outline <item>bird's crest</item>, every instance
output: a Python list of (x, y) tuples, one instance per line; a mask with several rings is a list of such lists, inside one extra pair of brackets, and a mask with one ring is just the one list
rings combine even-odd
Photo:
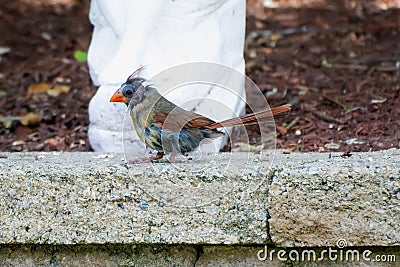
[(142, 66), (137, 69), (127, 78), (127, 82), (128, 82), (132, 81), (135, 77), (139, 75), (142, 70), (143, 72), (143, 68), (144, 69), (148, 66)]

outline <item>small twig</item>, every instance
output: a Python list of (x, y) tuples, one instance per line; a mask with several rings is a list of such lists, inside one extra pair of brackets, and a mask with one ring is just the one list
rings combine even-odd
[(314, 114), (318, 117), (328, 122), (334, 122), (340, 124), (345, 124), (346, 122), (339, 119), (337, 119), (326, 114), (326, 113), (318, 111), (313, 111), (313, 115)]
[(333, 63), (325, 63), (327, 64), (322, 64), (323, 67), (339, 69), (343, 69), (358, 70), (365, 70), (369, 68), (370, 67), (362, 65), (350, 64)]
[(399, 68), (395, 66), (375, 66), (373, 67), (364, 65), (354, 64), (331, 63), (330, 63), (326, 62), (320, 65), (323, 67), (338, 69), (360, 70), (364, 71), (368, 69), (368, 68), (372, 68), (377, 71), (388, 72), (392, 72), (398, 70)]
[[(287, 130), (290, 130), (293, 126), (297, 124), (299, 120), (299, 117), (297, 117), (291, 121), (286, 127), (283, 127)], [(281, 135), (279, 131), (277, 134), (276, 132), (276, 137), (279, 137)]]
[(342, 103), (337, 100), (337, 99), (329, 97), (330, 96), (323, 96), (323, 98), (329, 101), (330, 101), (335, 104), (342, 108), (346, 111), (350, 108), (350, 106)]
[(371, 80), (371, 74), (374, 72), (375, 68), (371, 68), (367, 73), (366, 78), (362, 80), (357, 83), (355, 83), (355, 88), (356, 92), (360, 92), (362, 87)]

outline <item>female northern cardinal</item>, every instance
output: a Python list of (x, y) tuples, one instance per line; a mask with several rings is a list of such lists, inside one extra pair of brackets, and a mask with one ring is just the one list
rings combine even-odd
[(217, 128), (240, 125), (246, 125), (257, 124), (261, 122), (271, 121), (272, 116), (275, 118), (291, 110), (290, 104), (284, 105), (263, 111), (230, 119), (220, 122), (216, 122), (204, 116), (182, 109), (166, 99), (153, 87), (145, 84), (146, 79), (136, 76), (141, 69), (139, 69), (129, 76), (127, 80), (114, 94), (111, 98), (109, 102), (124, 102), (128, 107), (130, 103), (130, 114), (136, 131), (140, 139), (144, 142), (146, 146), (157, 151), (157, 155), (152, 157), (135, 161), (135, 163), (142, 162), (146, 162), (161, 159), (165, 153), (170, 154), (170, 162), (175, 162), (175, 154), (186, 154), (196, 149), (202, 140), (208, 138), (216, 138), (224, 135), (224, 133), (217, 130)]

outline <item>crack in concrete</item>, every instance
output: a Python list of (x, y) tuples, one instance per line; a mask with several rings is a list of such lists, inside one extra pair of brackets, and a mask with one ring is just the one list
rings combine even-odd
[(269, 188), (268, 186), (272, 184), (274, 180), (274, 172), (277, 170), (271, 169), (270, 173), (268, 174), (269, 178), (268, 185), (266, 189), (266, 223), (267, 239), (268, 237), (267, 243), (269, 243), (275, 246), (275, 245), (272, 239), (270, 229), (270, 224), (269, 220), (271, 219), (271, 216), (269, 212), (269, 192)]
[(197, 263), (200, 258), (204, 253), (204, 246), (202, 245), (195, 245), (194, 247), (196, 250), (196, 258), (194, 263), (194, 267), (196, 267)]

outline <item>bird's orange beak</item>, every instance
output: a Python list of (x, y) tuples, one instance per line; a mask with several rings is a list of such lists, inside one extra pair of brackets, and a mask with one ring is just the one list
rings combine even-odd
[(128, 102), (126, 98), (119, 92), (117, 92), (119, 91), (115, 92), (113, 96), (111, 97), (110, 102), (121, 102), (126, 103)]

